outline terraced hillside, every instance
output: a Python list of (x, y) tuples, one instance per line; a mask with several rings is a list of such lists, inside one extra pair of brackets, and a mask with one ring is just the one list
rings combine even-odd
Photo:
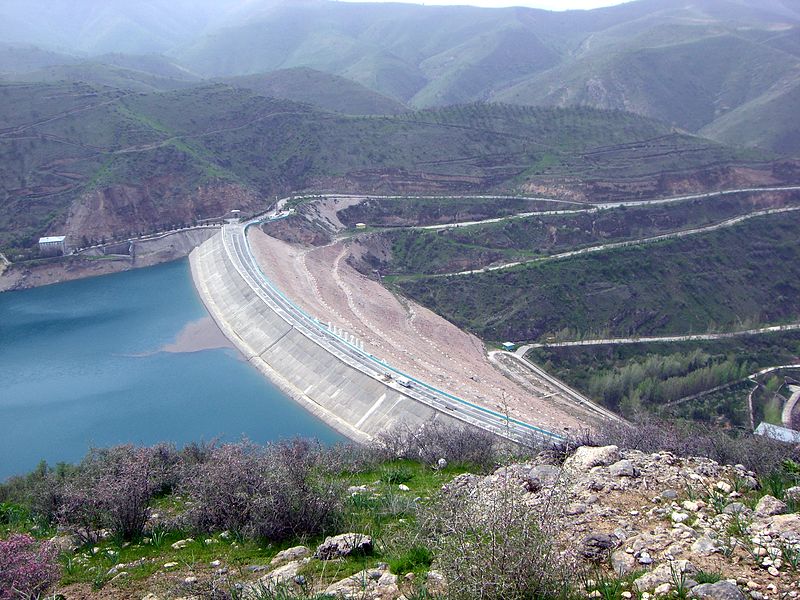
[[(114, 79), (126, 85), (169, 85), (168, 81), (151, 79), (159, 72), (139, 66), (148, 76), (92, 71), (92, 63), (105, 62), (107, 53), (138, 55), (162, 54), (162, 61), (180, 65), (185, 72), (199, 78), (266, 77), (282, 83), (298, 68), (325, 72), (331, 79), (320, 96), (341, 105), (340, 90), (362, 86), (399, 104), (420, 108), (485, 101), (554, 106), (584, 105), (635, 112), (728, 143), (732, 141), (799, 156), (800, 138), (791, 116), (797, 112), (797, 88), (800, 80), (800, 12), (792, 0), (705, 0), (688, 3), (677, 0), (640, 0), (589, 11), (548, 11), (520, 8), (487, 9), (468, 6), (423, 6), (405, 3), (359, 3), (312, 0), (281, 2), (274, 0), (225, 0), (200, 2), (151, 0), (145, 4), (83, 0), (78, 9), (71, 0), (7, 0), (0, 8), (0, 35), (10, 52), (0, 47), (0, 71), (28, 80), (50, 80), (61, 75), (71, 81), (98, 82)], [(65, 54), (55, 63), (54, 50)], [(357, 110), (358, 100), (346, 112)], [(304, 96), (302, 88), (291, 93)]]
[[(406, 276), (453, 273), (458, 271), (485, 268), (499, 268), (509, 263), (552, 259), (560, 254), (600, 245), (647, 239), (676, 232), (714, 227), (741, 218), (756, 218), (769, 211), (800, 205), (800, 192), (769, 192), (732, 194), (708, 199), (701, 198), (681, 203), (634, 206), (610, 210), (601, 210), (576, 204), (556, 203), (522, 204), (521, 199), (514, 202), (517, 207), (516, 216), (509, 218), (509, 213), (496, 209), (489, 214), (469, 210), (472, 204), (450, 201), (449, 223), (497, 218), (497, 222), (469, 225), (463, 223), (456, 227), (407, 227), (381, 232), (376, 247), (391, 246), (391, 259), (379, 264), (383, 276)], [(375, 218), (373, 214), (382, 215), (372, 205), (380, 205), (386, 210), (401, 202), (373, 201), (345, 209), (339, 213), (345, 220), (353, 213), (369, 224), (375, 226), (398, 223), (398, 217), (392, 220)], [(421, 200), (411, 206), (418, 206), (416, 214), (434, 224), (428, 202)], [(496, 200), (496, 204), (502, 206), (504, 202)]]
[[(798, 168), (790, 163), (769, 161), (767, 157), (714, 144), (703, 139), (670, 132), (664, 125), (631, 114), (587, 109), (542, 109), (489, 105), (468, 105), (381, 117), (349, 117), (223, 85), (147, 94), (77, 83), (9, 84), (0, 86), (0, 174), (5, 184), (0, 202), (0, 248), (26, 248), (46, 232), (66, 232), (76, 243), (155, 230), (220, 215), (235, 207), (250, 213), (265, 209), (273, 196), (302, 188), (401, 192), (545, 190), (567, 196), (592, 197), (635, 195), (651, 189), (712, 188), (735, 181), (788, 181)], [(635, 155), (639, 168), (629, 169)]]
[(545, 261), (503, 271), (448, 277), (413, 278), (395, 282), (402, 292), (460, 326), (490, 341), (543, 339), (562, 332), (574, 338), (705, 332), (720, 329), (739, 329), (746, 325), (797, 320), (800, 315), (800, 250), (796, 242), (800, 211), (756, 218), (731, 227), (704, 234), (555, 261)]

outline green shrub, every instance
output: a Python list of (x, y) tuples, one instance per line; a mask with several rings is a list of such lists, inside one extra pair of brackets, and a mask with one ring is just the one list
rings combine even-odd
[(721, 581), (723, 577), (722, 573), (714, 571), (706, 571), (700, 570), (693, 578), (700, 584), (712, 584)]
[(381, 470), (381, 480), (386, 483), (392, 485), (404, 484), (411, 480), (414, 476), (414, 472), (409, 467), (402, 465), (395, 465), (386, 467)]
[(428, 547), (420, 545), (414, 545), (403, 552), (399, 556), (389, 559), (388, 563), (392, 573), (400, 575), (410, 572), (419, 572), (428, 569), (433, 561), (433, 553)]
[[(556, 541), (557, 533), (553, 528), (555, 521), (547, 511), (533, 508), (525, 502), (518, 489), (509, 482), (504, 488), (491, 490), (478, 486), (465, 486), (443, 492), (428, 509), (423, 518), (423, 528), (431, 540), (437, 567), (448, 582), (448, 598), (455, 600), (481, 598), (488, 600), (520, 600), (534, 598), (569, 598), (581, 576), (576, 561), (561, 553)], [(556, 496), (549, 505), (553, 511), (559, 510)]]

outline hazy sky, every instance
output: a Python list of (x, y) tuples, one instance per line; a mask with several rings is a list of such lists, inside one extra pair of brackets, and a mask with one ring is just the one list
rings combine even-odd
[(403, 0), (343, 0), (350, 2), (368, 1), (373, 2), (384, 2), (389, 1), (421, 4), (452, 5), (468, 5), (490, 7), (524, 6), (552, 10), (588, 9), (619, 4), (626, 0), (507, 0), (437, 0), (427, 1)]

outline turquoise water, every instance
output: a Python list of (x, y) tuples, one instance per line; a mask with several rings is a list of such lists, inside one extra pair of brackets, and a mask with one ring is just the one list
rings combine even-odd
[(166, 440), (180, 445), (193, 440), (240, 439), (243, 435), (258, 443), (298, 435), (317, 437), (329, 443), (341, 439), (338, 434), (310, 415), (274, 387), (232, 349), (218, 349), (187, 353), (167, 353), (158, 349), (172, 342), (186, 325), (207, 316), (192, 284), (187, 260), (151, 268), (0, 295), (0, 481), (13, 474), (28, 472), (43, 458), (50, 463), (78, 461), (90, 447), (123, 443), (150, 444)]

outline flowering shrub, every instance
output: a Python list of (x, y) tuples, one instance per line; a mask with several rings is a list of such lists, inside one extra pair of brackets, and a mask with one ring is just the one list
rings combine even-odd
[(194, 501), (189, 516), (192, 526), (201, 531), (229, 530), (251, 537), (279, 540), (291, 537), (323, 533), (338, 518), (343, 496), (340, 483), (335, 483), (323, 463), (324, 454), (316, 444), (300, 440), (261, 447), (250, 443), (228, 444), (215, 448), (208, 460), (198, 465), (184, 483), (186, 491)]
[(92, 532), (105, 527), (124, 540), (129, 540), (141, 535), (147, 519), (149, 502), (157, 492), (163, 491), (172, 485), (172, 464), (174, 453), (160, 446), (152, 448), (139, 448), (128, 445), (102, 450), (93, 450), (85, 458), (77, 475), (65, 486), (61, 508), (58, 516), (61, 523), (71, 528), (86, 541), (91, 541)]
[(21, 598), (26, 600), (39, 597), (59, 579), (59, 569), (57, 561), (57, 550), (52, 544), (45, 544), (39, 545), (32, 537), (22, 534), (14, 534), (6, 540), (0, 540), (0, 600), (7, 600)]

